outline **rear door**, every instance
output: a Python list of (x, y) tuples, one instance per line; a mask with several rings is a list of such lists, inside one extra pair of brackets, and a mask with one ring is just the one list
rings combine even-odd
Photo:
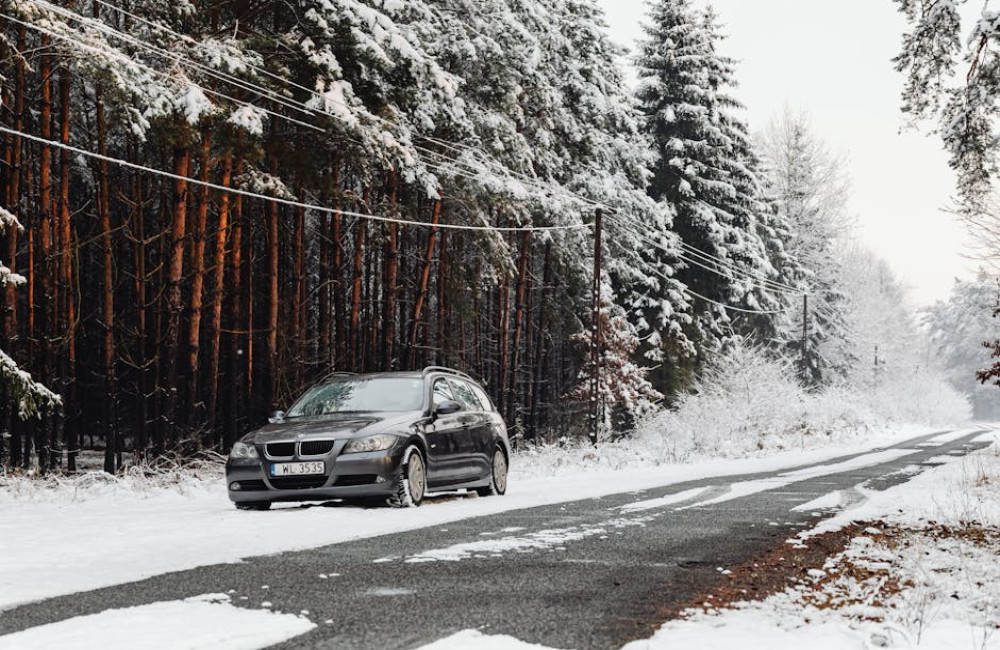
[(467, 381), (461, 379), (449, 378), (455, 397), (465, 406), (467, 410), (464, 422), (466, 429), (461, 443), (463, 447), (463, 473), (472, 480), (481, 478), (490, 472), (491, 452), (490, 446), (491, 436), (490, 422), (481, 402)]

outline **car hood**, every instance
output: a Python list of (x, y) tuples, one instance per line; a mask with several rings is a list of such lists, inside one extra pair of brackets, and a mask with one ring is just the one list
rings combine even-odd
[(279, 423), (270, 423), (250, 434), (243, 440), (260, 444), (275, 440), (318, 438), (342, 439), (372, 435), (384, 432), (408, 428), (409, 424), (420, 417), (419, 413), (367, 414), (344, 414), (325, 416), (292, 418)]

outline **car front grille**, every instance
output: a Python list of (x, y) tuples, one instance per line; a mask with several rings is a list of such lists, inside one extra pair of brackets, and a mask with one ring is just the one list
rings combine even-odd
[(267, 456), (276, 458), (277, 457), (290, 457), (294, 456), (295, 450), (295, 442), (274, 442), (265, 444), (265, 449)]
[(312, 456), (328, 454), (333, 448), (334, 444), (334, 440), (307, 440), (301, 442), (299, 454), (302, 456)]
[(269, 479), (271, 483), (276, 489), (291, 490), (317, 488), (321, 487), (326, 483), (327, 475), (310, 475), (305, 476), (274, 478)]
[(258, 491), (267, 490), (266, 486), (263, 480), (246, 480), (238, 482), (241, 490)]

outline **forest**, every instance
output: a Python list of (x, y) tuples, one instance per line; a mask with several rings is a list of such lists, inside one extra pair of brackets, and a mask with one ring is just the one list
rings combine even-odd
[(612, 41), (595, 0), (66, 0), (5, 0), (0, 15), (2, 305), (0, 370), (5, 378), (0, 463), (7, 468), (74, 471), (81, 449), (104, 449), (104, 469), (207, 449), (222, 450), (332, 371), (367, 372), (447, 365), (481, 378), (519, 444), (587, 430), (594, 403), (600, 404), (603, 436), (694, 388), (712, 355), (748, 341), (791, 365), (801, 385), (812, 392), (859, 374), (879, 378), (879, 343), (904, 373), (917, 366), (913, 319), (900, 313), (889, 337), (879, 320), (903, 305), (902, 291), (882, 263), (837, 241), (848, 222), (843, 165), (794, 113), (778, 117), (765, 133), (751, 135), (735, 92), (735, 62), (718, 52), (722, 37), (715, 14), (690, 0), (659, 0), (651, 5), (645, 40), (634, 54), (638, 83), (626, 79), (624, 51)]

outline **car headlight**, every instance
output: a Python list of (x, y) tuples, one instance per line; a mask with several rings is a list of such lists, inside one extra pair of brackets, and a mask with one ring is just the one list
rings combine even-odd
[(236, 460), (256, 460), (260, 458), (255, 447), (241, 442), (236, 442), (233, 446), (230, 453), (230, 458)]
[(350, 440), (343, 449), (342, 454), (381, 451), (391, 448), (396, 442), (398, 438), (392, 435), (376, 435), (367, 437)]

